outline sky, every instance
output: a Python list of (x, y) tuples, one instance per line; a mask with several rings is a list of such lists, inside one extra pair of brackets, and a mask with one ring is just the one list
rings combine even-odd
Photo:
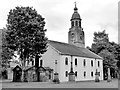
[(79, 13), (82, 20), (82, 27), (85, 33), (85, 46), (87, 46), (91, 47), (93, 40), (94, 32), (102, 31), (105, 30), (109, 37), (109, 39), (112, 43), (112, 41), (118, 43), (118, 1), (120, 0), (1, 0), (0, 3), (0, 29), (6, 27), (7, 21), (7, 16), (10, 10), (10, 9), (14, 9), (17, 6), (25, 6), (23, 7), (29, 6), (35, 8), (39, 14), (40, 14), (45, 18), (46, 26), (45, 24), (45, 29), (47, 29), (46, 36), (47, 36), (49, 40), (53, 40), (63, 42), (68, 43), (68, 33), (70, 26), (71, 28), (71, 24), (70, 20), (74, 11), (74, 6), (75, 8), (74, 2), (78, 3), (77, 4), (78, 12)]

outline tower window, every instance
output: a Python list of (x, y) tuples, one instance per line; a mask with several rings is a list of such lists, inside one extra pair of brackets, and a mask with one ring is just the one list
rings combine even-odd
[(78, 21), (75, 22), (76, 26), (78, 26)]
[(91, 65), (93, 68), (93, 60), (91, 60)]
[(75, 65), (77, 65), (77, 58), (75, 58)]
[(66, 56), (65, 61), (65, 65), (68, 65), (68, 58)]
[(71, 22), (72, 28), (74, 25), (74, 21)]

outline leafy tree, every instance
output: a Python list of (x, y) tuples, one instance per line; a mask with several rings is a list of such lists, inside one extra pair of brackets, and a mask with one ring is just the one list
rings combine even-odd
[[(31, 56), (37, 58), (35, 62), (38, 63), (39, 63), (39, 58), (37, 57), (40, 57), (45, 51), (46, 53), (47, 45), (47, 38), (45, 36), (46, 29), (44, 29), (45, 23), (44, 18), (39, 14), (38, 14), (36, 10), (31, 7), (24, 7), (20, 6), (22, 7), (15, 7), (15, 9), (11, 9), (8, 16), (7, 23), (7, 35), (6, 33), (7, 48), (8, 48), (14, 51), (18, 51), (18, 52), (20, 55), (21, 61), (23, 62), (22, 65), (25, 66), (25, 61)], [(38, 68), (38, 65), (35, 66)]]
[(109, 68), (107, 67), (112, 68), (114, 68), (115, 64), (115, 58), (113, 54), (111, 53), (106, 49), (102, 50), (98, 55), (101, 55), (99, 56), (103, 57), (104, 61), (103, 59), (103, 64), (105, 68)]
[(11, 56), (14, 55), (13, 52), (14, 51), (10, 49), (6, 46), (7, 44), (5, 34), (6, 36), (6, 29), (4, 29), (6, 28), (2, 29), (2, 50), (1, 55), (2, 59), (1, 63), (2, 67), (7, 67), (8, 63), (8, 60), (11, 59)]
[(105, 30), (101, 31), (103, 32), (94, 32), (94, 39), (93, 40), (94, 42), (91, 47), (92, 51), (97, 54), (101, 52), (102, 50), (106, 49), (106, 48), (108, 45), (109, 41), (108, 34), (105, 33)]
[[(99, 55), (102, 57), (103, 57), (104, 61), (103, 59), (103, 67), (105, 71), (108, 67), (109, 68), (114, 69), (115, 71), (116, 67), (116, 62), (118, 58), (119, 54), (118, 56), (118, 50), (117, 52), (118, 46), (116, 43), (112, 42), (109, 41), (108, 33), (107, 35), (104, 29), (102, 32), (96, 32), (94, 33), (94, 37), (93, 41), (94, 41), (90, 49), (90, 50)], [(107, 72), (103, 72), (105, 73)]]
[(107, 35), (104, 29), (102, 32), (94, 32), (94, 41), (93, 39), (94, 43), (104, 42), (102, 43), (106, 42), (109, 42), (108, 33)]

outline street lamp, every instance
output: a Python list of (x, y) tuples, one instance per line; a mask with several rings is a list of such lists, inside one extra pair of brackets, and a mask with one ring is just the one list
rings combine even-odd
[(75, 75), (73, 71), (73, 56), (71, 56), (71, 66), (69, 74), (69, 81), (75, 81)]
[(58, 84), (60, 82), (58, 77), (57, 68), (57, 60), (55, 60), (55, 69), (54, 78), (53, 82), (57, 83)]
[(111, 78), (110, 71), (110, 67), (108, 67), (108, 77), (107, 82), (111, 82)]
[(99, 75), (97, 69), (96, 62), (96, 58), (95, 60), (95, 65), (96, 69), (95, 76), (95, 82), (99, 82), (100, 80), (99, 79)]

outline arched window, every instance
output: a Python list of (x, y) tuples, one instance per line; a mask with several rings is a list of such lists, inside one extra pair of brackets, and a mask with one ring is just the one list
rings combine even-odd
[(66, 56), (65, 61), (65, 65), (68, 65), (68, 58)]
[(66, 71), (65, 74), (66, 78), (68, 75), (68, 71)]
[(77, 65), (77, 58), (75, 58), (75, 65)]
[(93, 60), (91, 60), (91, 65), (93, 68)]
[(91, 77), (93, 77), (93, 72), (91, 72)]
[(86, 76), (86, 72), (84, 70), (84, 79)]
[(75, 21), (76, 26), (78, 26), (78, 21)]
[(74, 25), (74, 21), (71, 22), (72, 28)]
[(43, 60), (40, 60), (40, 66), (44, 65), (43, 64)]
[(75, 71), (75, 75), (77, 78), (77, 71)]
[(86, 63), (85, 58), (83, 62), (84, 66), (86, 66)]
[(98, 67), (100, 67), (100, 62), (98, 60)]

